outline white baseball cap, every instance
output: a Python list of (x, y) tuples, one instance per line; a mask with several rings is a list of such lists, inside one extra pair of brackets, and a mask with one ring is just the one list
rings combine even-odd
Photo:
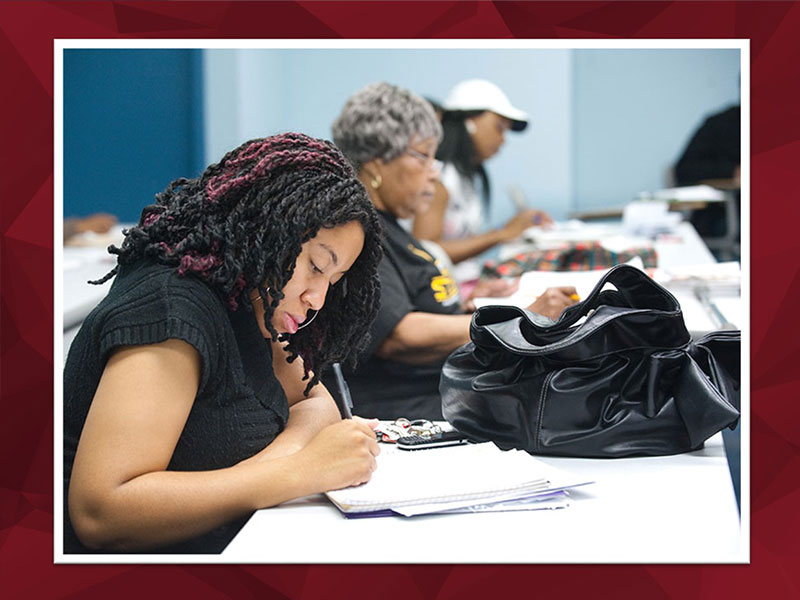
[(508, 98), (498, 86), (488, 80), (480, 79), (469, 79), (459, 83), (452, 89), (443, 103), (443, 109), (448, 110), (470, 111), (477, 110), (489, 110), (511, 121), (511, 129), (515, 131), (522, 131), (528, 126), (528, 114), (513, 106)]

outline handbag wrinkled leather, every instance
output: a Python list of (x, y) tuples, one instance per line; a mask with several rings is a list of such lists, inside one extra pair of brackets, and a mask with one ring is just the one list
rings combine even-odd
[[(519, 448), (533, 454), (584, 457), (612, 457), (673, 454), (700, 448), (709, 437), (726, 427), (735, 428), (739, 417), (740, 379), (740, 331), (716, 331), (692, 342), (676, 298), (639, 269), (621, 264), (604, 275), (588, 297), (565, 310), (556, 322), (530, 311), (510, 306), (485, 306), (474, 313), (470, 330), (471, 342), (454, 351), (445, 362), (440, 382), (443, 415), (454, 427), (475, 441), (493, 441), (502, 449)], [(609, 282), (615, 289), (604, 289)]]

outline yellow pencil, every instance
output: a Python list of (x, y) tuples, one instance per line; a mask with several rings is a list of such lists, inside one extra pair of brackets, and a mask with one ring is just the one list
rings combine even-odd
[(580, 301), (580, 298), (578, 294), (576, 293), (574, 293), (570, 295), (570, 299), (571, 299), (575, 301)]

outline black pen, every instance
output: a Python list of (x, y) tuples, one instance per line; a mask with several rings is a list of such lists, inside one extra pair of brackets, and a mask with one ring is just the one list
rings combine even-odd
[(341, 399), (340, 411), (344, 418), (348, 419), (352, 419), (352, 401), (350, 393), (342, 372), (341, 366), (339, 362), (331, 364), (337, 381), (337, 382)]

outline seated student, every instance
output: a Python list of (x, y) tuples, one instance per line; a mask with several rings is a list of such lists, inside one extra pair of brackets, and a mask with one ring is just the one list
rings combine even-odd
[(119, 265), (98, 284), (117, 274), (109, 293), (84, 322), (71, 347), (64, 372), (64, 551), (71, 554), (95, 551), (220, 552), (254, 511), (305, 495), (358, 484), (370, 478), (378, 451), (373, 430), (378, 423), (358, 418), (344, 421), (317, 374), (333, 361), (350, 361), (365, 342), (365, 335), (378, 307), (381, 223), (347, 160), (331, 143), (296, 133), (245, 142), (195, 179), (176, 179), (143, 210), (139, 225), (128, 230), (121, 248), (111, 247)]
[[(738, 189), (740, 182), (741, 143), (741, 109), (738, 104), (708, 117), (693, 135), (675, 166), (674, 172), (677, 186), (693, 185), (716, 180), (727, 180)], [(691, 222), (702, 237), (719, 237), (726, 234), (725, 207), (719, 203), (692, 213)], [(737, 191), (735, 198), (738, 207), (741, 199)]]
[(421, 217), (414, 220), (413, 233), (418, 239), (437, 241), (455, 263), (454, 276), (468, 290), (480, 274), (480, 263), (474, 258), (490, 248), (518, 237), (527, 228), (538, 223), (547, 223), (553, 221), (545, 212), (531, 209), (521, 211), (500, 228), (484, 231), (490, 196), (490, 182), (484, 163), (499, 152), (504, 143), (506, 131), (522, 132), (528, 126), (528, 117), (524, 112), (513, 106), (502, 90), (493, 83), (482, 79), (471, 79), (460, 82), (450, 92), (441, 107), (442, 138), (436, 157), (444, 162), (439, 181), (435, 185), (435, 194), (430, 210)]
[[(332, 127), (334, 141), (354, 165), (383, 221), (386, 237), (384, 257), (379, 266), (381, 289), (380, 311), (371, 329), (371, 341), (355, 372), (347, 373), (355, 408), (363, 415), (385, 419), (400, 417), (442, 419), (438, 386), (441, 368), (445, 358), (455, 349), (469, 341), (470, 314), (464, 314), (458, 287), (447, 269), (429, 253), (417, 239), (400, 226), (397, 220), (424, 214), (432, 202), (440, 165), (434, 158), (441, 132), (441, 127), (429, 103), (408, 90), (386, 83), (375, 83), (367, 86), (350, 97)], [(574, 287), (549, 289), (528, 308), (554, 319), (571, 303)]]

